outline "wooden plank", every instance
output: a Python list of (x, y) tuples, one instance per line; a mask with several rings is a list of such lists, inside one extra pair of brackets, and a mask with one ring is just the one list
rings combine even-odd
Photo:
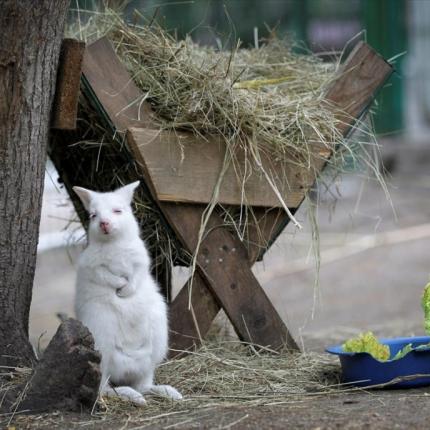
[[(141, 153), (147, 175), (147, 180), (152, 184), (155, 198), (161, 201), (193, 203), (210, 203), (224, 164), (226, 145), (220, 137), (210, 137), (206, 140), (197, 138), (191, 133), (132, 128), (131, 132), (135, 146)], [(244, 152), (239, 149), (235, 155), (236, 162), (225, 171), (217, 199), (219, 203), (229, 205), (242, 205), (272, 207), (282, 207), (281, 203), (259, 167), (248, 158), (247, 172), (237, 170), (242, 166), (246, 166)], [(287, 206), (293, 208), (297, 207), (303, 199), (305, 193), (315, 180), (313, 169), (305, 170), (295, 165), (271, 161), (266, 155), (262, 154), (262, 164), (265, 170), (270, 173)], [(242, 183), (245, 175), (247, 179), (243, 188)]]
[(64, 39), (62, 43), (57, 74), (56, 89), (52, 112), (51, 128), (66, 130), (72, 130), (76, 129), (78, 102), (80, 88), (81, 70), (82, 62), (85, 49), (85, 43), (74, 39)]
[[(205, 337), (211, 327), (213, 319), (217, 316), (221, 308), (221, 306), (207, 286), (205, 279), (196, 271), (190, 291), (190, 282), (186, 283), (169, 306), (169, 320), (171, 324), (169, 338), (170, 357), (172, 358), (181, 355), (182, 351), (189, 350), (200, 344), (201, 338)], [(192, 310), (188, 310), (189, 302), (189, 293), (191, 290), (191, 298)]]
[(93, 43), (86, 49), (83, 64), (83, 75), (99, 102), (99, 109), (104, 110), (107, 117), (111, 122), (116, 131), (125, 132), (127, 128), (134, 127), (144, 127), (151, 128), (152, 121), (151, 120), (152, 111), (148, 103), (142, 102), (144, 97), (115, 53), (108, 39), (102, 38)]
[(365, 112), (372, 101), (376, 93), (382, 86), (393, 72), (393, 68), (387, 61), (368, 45), (360, 40), (354, 48), (342, 66), (338, 74), (338, 78), (334, 80), (326, 95), (325, 99), (331, 104), (340, 109), (342, 113), (337, 116), (343, 122), (337, 127), (345, 137), (348, 133), (359, 117)]

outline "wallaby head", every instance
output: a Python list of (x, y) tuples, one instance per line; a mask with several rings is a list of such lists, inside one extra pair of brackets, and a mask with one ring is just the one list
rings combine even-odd
[(89, 225), (88, 232), (90, 240), (103, 241), (108, 241), (120, 238), (132, 238), (139, 234), (138, 224), (132, 212), (131, 206), (134, 190), (140, 185), (138, 181), (117, 189), (111, 192), (98, 192), (75, 186), (73, 189), (79, 197), (89, 214)]

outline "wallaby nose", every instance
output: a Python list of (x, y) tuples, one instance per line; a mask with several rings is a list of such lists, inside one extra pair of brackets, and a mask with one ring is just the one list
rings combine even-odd
[(108, 221), (101, 220), (99, 224), (100, 228), (103, 232), (107, 234), (109, 232), (110, 224)]

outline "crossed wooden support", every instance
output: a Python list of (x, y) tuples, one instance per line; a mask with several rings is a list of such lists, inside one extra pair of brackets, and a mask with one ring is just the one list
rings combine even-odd
[[(274, 349), (285, 345), (293, 349), (298, 348), (287, 328), (252, 272), (251, 267), (273, 242), (290, 220), (280, 207), (267, 208), (256, 205), (254, 209), (255, 221), (249, 232), (249, 243), (247, 247), (233, 234), (223, 226), (223, 221), (217, 213), (212, 213), (197, 256), (197, 268), (191, 288), (186, 284), (170, 304), (171, 350), (185, 350), (200, 342), (206, 335), (214, 318), (223, 308), (241, 340)], [(206, 205), (202, 203), (187, 203), (187, 194), (172, 202), (170, 198), (176, 182), (171, 177), (165, 178), (166, 169), (156, 166), (165, 155), (169, 135), (154, 135), (150, 105), (138, 103), (143, 96), (116, 55), (110, 43), (105, 39), (100, 40), (86, 47), (82, 67), (84, 85), (98, 103), (98, 109), (112, 126), (112, 130), (127, 131), (127, 146), (139, 166), (137, 177), (143, 177), (166, 221), (173, 230), (184, 249), (191, 255), (195, 253), (199, 239), (199, 230)], [(365, 43), (359, 42), (345, 62), (326, 96), (326, 101), (342, 109), (344, 115), (339, 120), (339, 131), (346, 137), (357, 118), (365, 112), (376, 92), (392, 72), (392, 67)], [(291, 192), (291, 199), (287, 203), (293, 211), (299, 206), (311, 184), (307, 178), (301, 178), (301, 183)], [(330, 154), (320, 155), (313, 160), (313, 170), (319, 172), (323, 169)], [(229, 190), (220, 200), (230, 202)]]

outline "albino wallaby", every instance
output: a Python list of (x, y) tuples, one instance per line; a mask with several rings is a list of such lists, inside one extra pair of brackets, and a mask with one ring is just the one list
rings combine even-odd
[(177, 400), (182, 398), (181, 394), (174, 388), (168, 385), (154, 385), (154, 372), (156, 367), (166, 356), (168, 345), (168, 326), (166, 305), (150, 272), (150, 259), (144, 243), (139, 236), (139, 227), (131, 209), (132, 194), (140, 182), (135, 182), (111, 192), (101, 193), (78, 187), (73, 187), (89, 214), (88, 245), (79, 258), (77, 275), (75, 308), (77, 317), (87, 326), (93, 335), (96, 347), (102, 354), (101, 370), (102, 376), (100, 391), (102, 395), (118, 396), (140, 405), (144, 404), (145, 400), (142, 394), (149, 392)]

